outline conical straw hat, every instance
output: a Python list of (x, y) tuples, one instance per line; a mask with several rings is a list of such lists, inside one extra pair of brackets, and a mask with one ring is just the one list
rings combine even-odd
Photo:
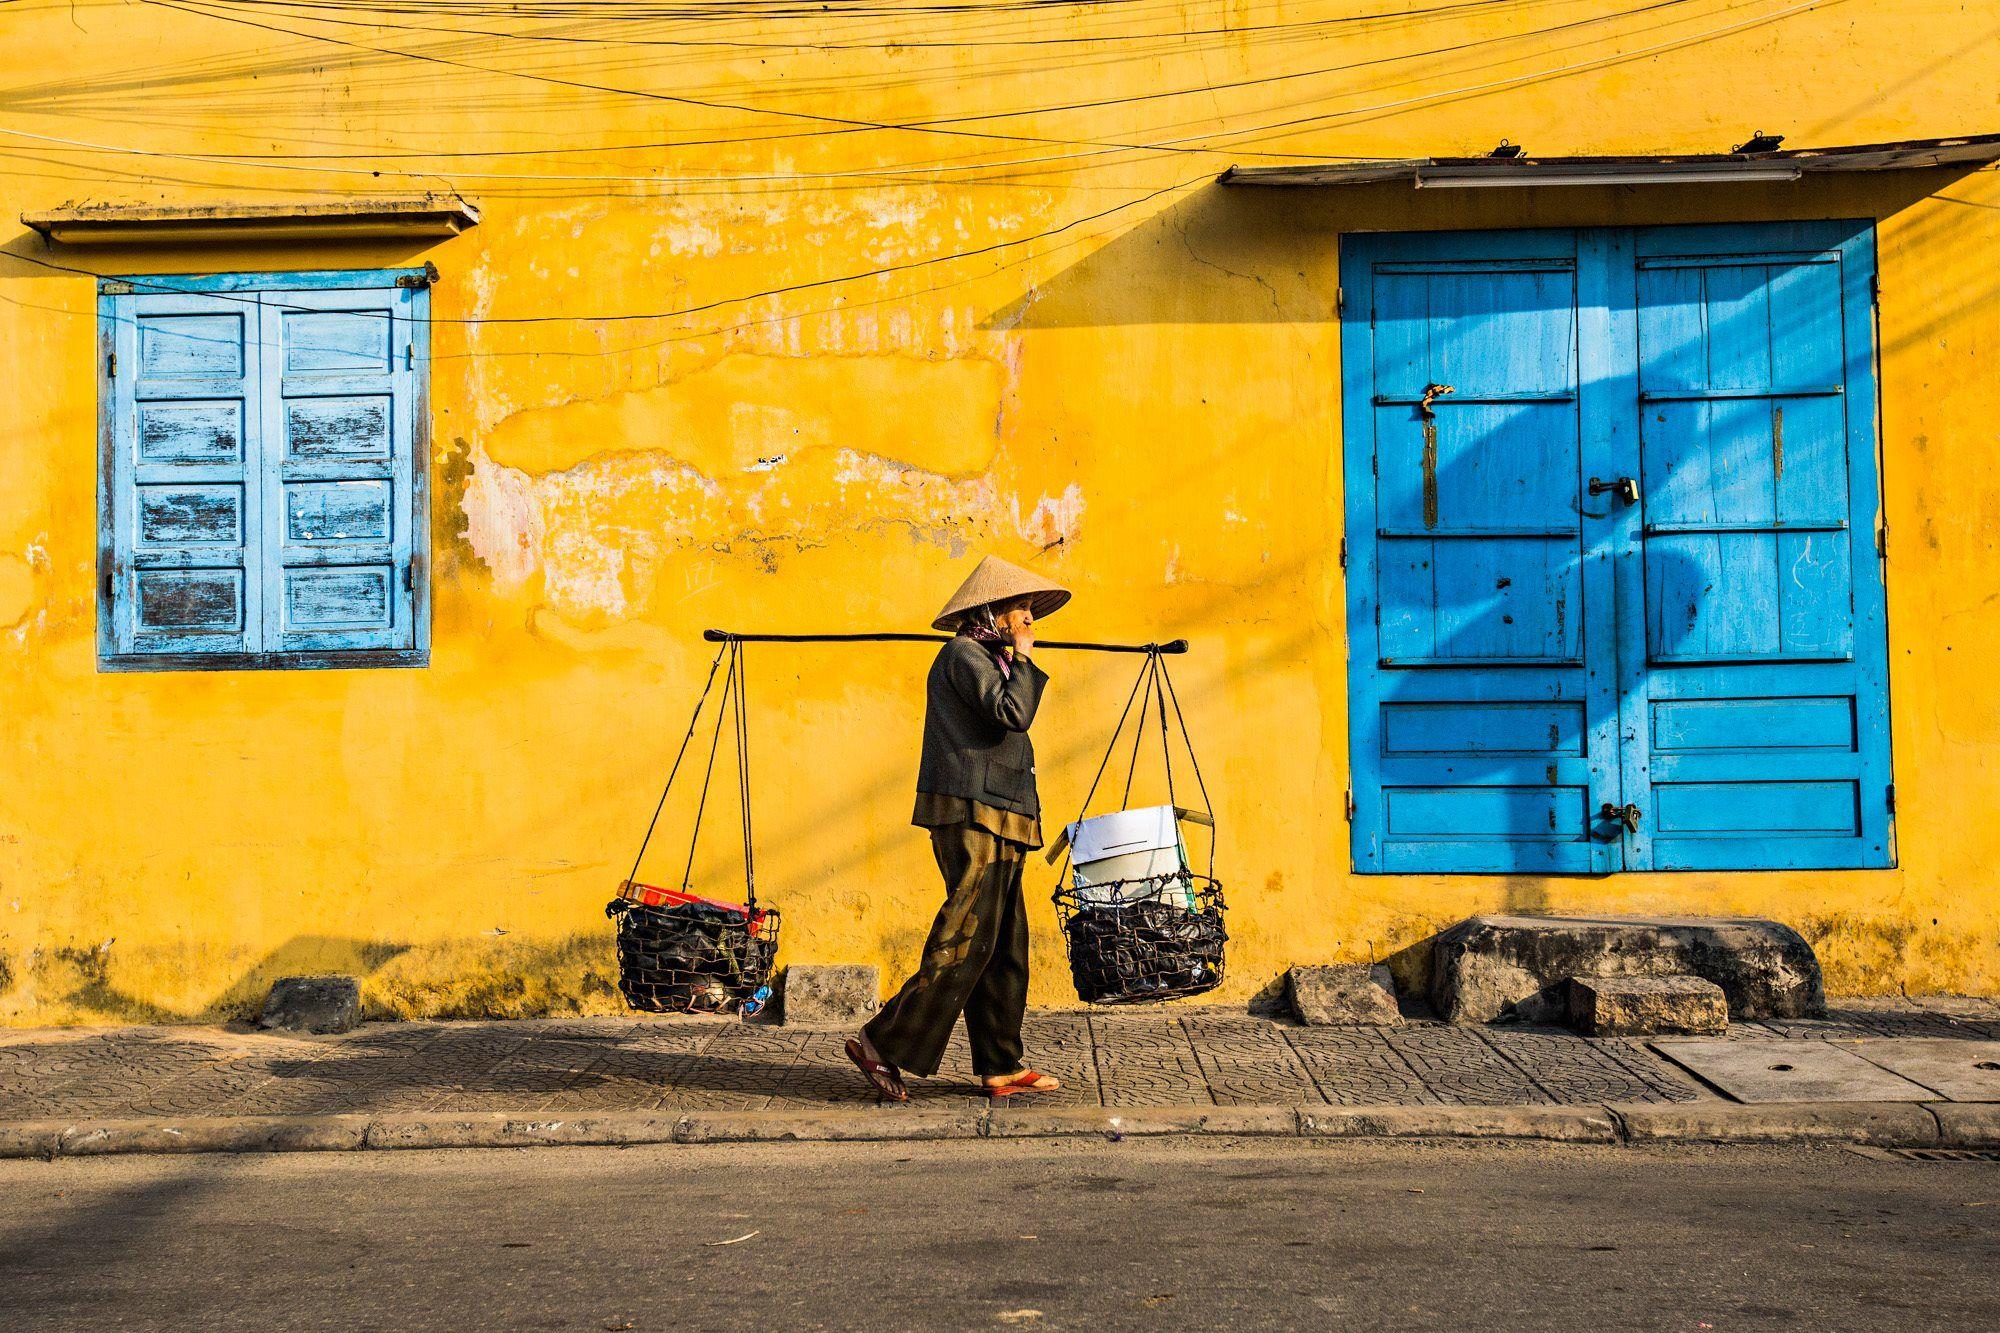
[(1038, 620), (1054, 613), (1070, 600), (1071, 592), (1040, 576), (996, 557), (988, 556), (979, 563), (933, 622), (933, 629), (950, 632), (956, 628), (956, 618), (968, 610), (995, 602), (1010, 601), (1023, 596), (1032, 596), (1031, 609)]

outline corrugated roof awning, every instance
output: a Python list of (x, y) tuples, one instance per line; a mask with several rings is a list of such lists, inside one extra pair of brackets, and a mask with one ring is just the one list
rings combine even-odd
[(1220, 183), (1242, 186), (1334, 186), (1405, 182), (1416, 188), (1445, 188), (1779, 182), (1826, 174), (1950, 168), (1974, 169), (2000, 161), (2000, 133), (1974, 136), (1795, 150), (1619, 156), (1531, 157), (1498, 155), (1230, 168), (1219, 177)]
[(22, 223), (52, 242), (75, 244), (149, 243), (453, 236), (479, 223), (478, 208), (462, 198), (427, 195), (288, 204), (150, 205), (80, 205), (21, 215)]

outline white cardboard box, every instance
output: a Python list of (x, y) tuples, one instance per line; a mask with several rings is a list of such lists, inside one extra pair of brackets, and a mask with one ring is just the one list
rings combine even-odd
[[(1186, 849), (1179, 827), (1181, 820), (1212, 825), (1211, 819), (1203, 812), (1165, 805), (1119, 811), (1080, 820), (1068, 826), (1049, 853), (1051, 862), (1067, 847), (1071, 856), (1071, 879), (1080, 902), (1108, 904), (1118, 901), (1118, 890), (1107, 886), (1123, 881), (1153, 879), (1182, 875), (1187, 869)], [(1192, 886), (1184, 880), (1180, 885), (1162, 885), (1161, 900), (1193, 909)]]

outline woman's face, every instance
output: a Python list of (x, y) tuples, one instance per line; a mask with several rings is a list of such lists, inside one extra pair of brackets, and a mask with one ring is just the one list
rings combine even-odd
[(1003, 634), (1012, 635), (1029, 630), (1033, 626), (1032, 598), (1023, 597), (1013, 602), (994, 606), (994, 617), (996, 626)]

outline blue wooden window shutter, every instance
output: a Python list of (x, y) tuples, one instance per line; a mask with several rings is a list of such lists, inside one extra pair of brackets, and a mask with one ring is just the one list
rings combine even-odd
[(1893, 863), (1884, 586), (1873, 538), (1877, 514), (1872, 306), (1873, 232), (1861, 222), (1350, 237), (1342, 246), (1343, 341), (1354, 866), (1363, 871), (1599, 873), (1635, 869), (1879, 868)]
[(106, 283), (100, 310), (104, 344), (103, 453), (100, 465), (100, 662), (107, 670), (421, 665), (428, 650), (427, 521), (424, 463), (428, 290), (391, 272), (136, 279)]

